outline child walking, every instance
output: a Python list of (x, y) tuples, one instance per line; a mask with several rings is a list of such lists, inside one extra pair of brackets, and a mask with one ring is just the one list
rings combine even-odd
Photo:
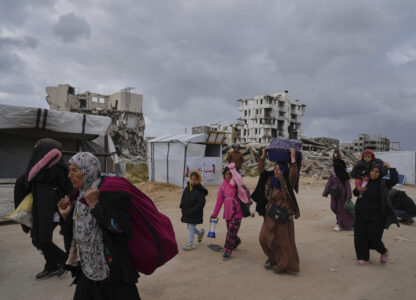
[(384, 164), (380, 159), (376, 159), (373, 150), (367, 149), (362, 152), (361, 159), (356, 163), (351, 172), (352, 177), (355, 179), (355, 186), (359, 192), (359, 198), (361, 198), (363, 194), (361, 187), (364, 188), (366, 187), (368, 183), (370, 178), (369, 176), (371, 167), (375, 163), (380, 164)]
[[(235, 168), (235, 164), (231, 163), (224, 169), (223, 174), (224, 179), (219, 189), (215, 208), (210, 218), (217, 218), (223, 203), (224, 205), (224, 212), (223, 217), (226, 221), (227, 227), (227, 233), (224, 250), (223, 260), (228, 260), (231, 256), (232, 251), (238, 247), (241, 243), (241, 239), (237, 235), (241, 224), (241, 220), (243, 217), (240, 202), (237, 191), (239, 187), (237, 182), (242, 182), (241, 174), (240, 176)], [(244, 191), (240, 196), (243, 196)], [(245, 202), (250, 200), (245, 199)], [(238, 176), (240, 178), (233, 178)]]
[(201, 185), (202, 177), (199, 171), (192, 171), (190, 175), (190, 180), (184, 190), (182, 196), (181, 200), (180, 207), (182, 211), (182, 215), (181, 222), (186, 223), (189, 231), (189, 240), (188, 244), (184, 246), (184, 250), (188, 251), (196, 249), (194, 245), (194, 236), (197, 235), (198, 237), (198, 242), (202, 241), (205, 231), (203, 228), (199, 230), (196, 227), (197, 224), (203, 224), (203, 210), (206, 202), (205, 197), (209, 192)]

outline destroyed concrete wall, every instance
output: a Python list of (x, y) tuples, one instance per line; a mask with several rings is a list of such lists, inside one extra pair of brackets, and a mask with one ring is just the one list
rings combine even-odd
[(309, 140), (317, 142), (324, 144), (328, 146), (334, 146), (339, 148), (340, 143), (339, 139), (332, 138), (326, 137), (317, 137), (313, 138), (309, 138)]
[(135, 162), (146, 160), (146, 154), (147, 148), (144, 138), (145, 122), (142, 111), (142, 103), (143, 99), (142, 95), (130, 92), (131, 88), (126, 88), (119, 92), (109, 95), (88, 92), (80, 93), (75, 93), (75, 88), (67, 84), (56, 87), (46, 87), (47, 96), (46, 99), (51, 109), (97, 115), (107, 116), (113, 119), (109, 129), (109, 135), (111, 136), (120, 159)]
[(192, 134), (199, 134), (204, 133), (208, 134), (211, 131), (225, 132), (225, 141), (227, 144), (230, 143), (236, 143), (240, 138), (242, 125), (240, 124), (215, 123), (212, 124), (208, 126), (204, 125), (192, 127)]

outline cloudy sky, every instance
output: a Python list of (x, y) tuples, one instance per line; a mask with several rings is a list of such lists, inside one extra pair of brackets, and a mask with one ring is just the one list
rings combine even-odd
[(235, 122), (239, 115), (236, 99), (274, 93), (289, 90), (293, 98), (298, 99), (307, 106), (303, 121), (304, 135), (309, 137), (320, 136), (336, 137), (345, 142), (351, 141), (360, 133), (387, 135), (391, 140), (400, 141), (403, 149), (416, 150), (416, 17), (416, 1), (412, 0), (318, 0), (310, 1), (256, 0), (215, 0), (207, 1), (185, 0), (117, 0), (73, 1), (53, 0), (0, 0), (0, 103), (7, 104), (47, 107), (45, 87), (68, 83), (81, 92), (88, 90), (100, 93), (112, 93), (128, 86), (135, 87), (135, 91), (144, 95), (144, 112), (146, 119), (146, 136), (156, 136), (169, 133), (183, 133), (185, 127), (221, 121)]

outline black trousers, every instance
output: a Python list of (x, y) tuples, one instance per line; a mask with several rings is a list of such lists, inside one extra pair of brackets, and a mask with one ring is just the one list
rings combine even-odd
[[(57, 269), (59, 264), (64, 264), (66, 260), (66, 253), (60, 248), (55, 244), (53, 242), (51, 236), (51, 240), (44, 240), (40, 242), (37, 238), (32, 238), (32, 241), (33, 245), (41, 251), (45, 259), (46, 263), (44, 268), (49, 271), (53, 271)], [(52, 227), (52, 231), (53, 233), (53, 229)], [(56, 223), (55, 226), (53, 227), (56, 227)]]
[(139, 293), (137, 287), (134, 283), (121, 283), (123, 282), (109, 283), (105, 280), (101, 281), (94, 281), (86, 277), (81, 269), (78, 276), (76, 280), (76, 288), (73, 300), (140, 300)]
[(376, 220), (369, 220), (365, 218), (356, 212), (355, 216), (354, 233), (354, 243), (357, 259), (357, 260), (361, 260), (368, 261), (370, 257), (369, 252), (370, 249), (374, 249), (381, 254), (385, 254), (387, 250), (382, 242), (382, 238), (384, 230), (384, 217)]

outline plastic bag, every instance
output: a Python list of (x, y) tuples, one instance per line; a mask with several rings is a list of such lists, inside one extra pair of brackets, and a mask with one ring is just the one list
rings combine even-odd
[(349, 213), (354, 214), (354, 204), (351, 199), (347, 199), (345, 202), (345, 208)]
[(26, 226), (30, 228), (32, 228), (32, 213), (33, 199), (33, 195), (30, 193), (23, 199), (19, 205), (14, 211), (14, 212), (7, 217), (8, 219)]

